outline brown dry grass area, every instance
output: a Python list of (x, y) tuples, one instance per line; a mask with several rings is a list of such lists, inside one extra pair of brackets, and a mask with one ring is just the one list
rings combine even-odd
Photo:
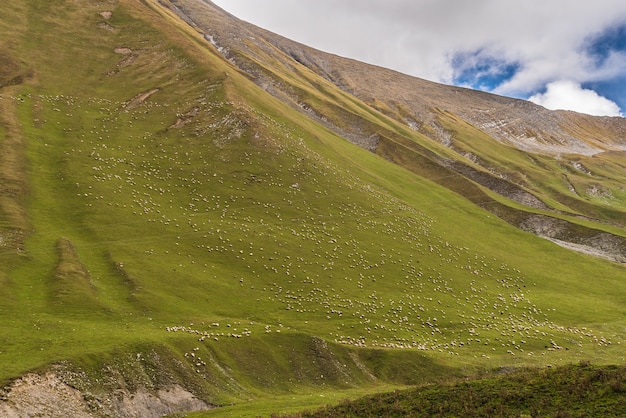
[(18, 84), (22, 82), (24, 77), (21, 73), (22, 68), (20, 64), (11, 57), (8, 53), (4, 51), (0, 51), (0, 87)]
[(91, 278), (88, 271), (80, 262), (71, 241), (63, 238), (57, 242), (57, 250), (59, 258), (59, 262), (55, 271), (55, 276), (60, 279), (66, 280), (70, 280), (74, 282), (84, 282), (85, 287), (91, 287)]
[(24, 235), (29, 228), (29, 223), (25, 205), (29, 193), (25, 149), (26, 145), (17, 114), (17, 102), (7, 96), (11, 95), (12, 88), (2, 89), (3, 94), (0, 98), (0, 152), (0, 236), (2, 240), (0, 246), (16, 249), (22, 248)]

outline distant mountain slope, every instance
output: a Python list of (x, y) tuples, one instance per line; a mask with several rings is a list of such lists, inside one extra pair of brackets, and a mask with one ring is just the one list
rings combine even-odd
[[(610, 150), (621, 151), (626, 150), (626, 119), (618, 117), (597, 117), (566, 111), (552, 111), (530, 102), (458, 87), (445, 85), (402, 74), (395, 71), (326, 53), (306, 46), (239, 20), (208, 1), (188, 0), (179, 0), (173, 3), (190, 21), (206, 32), (207, 37), (219, 47), (221, 51), (262, 82), (263, 75), (258, 73), (250, 66), (255, 63), (246, 60), (245, 54), (250, 54), (250, 58), (259, 60), (258, 65), (268, 64), (267, 58), (276, 59), (286, 66), (293, 66), (297, 62), (374, 107), (408, 124), (425, 123), (435, 130), (423, 130), (439, 140), (445, 140), (445, 134), (437, 131), (437, 119), (441, 110), (452, 113), (503, 142), (528, 151), (551, 154), (582, 154), (589, 155)], [(267, 56), (255, 51), (257, 47)], [(278, 51), (284, 53), (287, 57), (279, 55)]]
[[(257, 84), (286, 103), (327, 126), (348, 140), (449, 188), (479, 204), (516, 226), (572, 248), (626, 262), (626, 242), (623, 229), (626, 224), (626, 190), (623, 185), (626, 177), (626, 118), (596, 117), (566, 111), (551, 111), (529, 102), (462, 88), (435, 83), (316, 50), (239, 20), (208, 1), (178, 0), (167, 5), (194, 27), (226, 57)], [(580, 225), (579, 217), (600, 222), (599, 226)], [(505, 197), (509, 201), (495, 201), (484, 189)], [(346, 94), (340, 95), (331, 86), (340, 88)]]

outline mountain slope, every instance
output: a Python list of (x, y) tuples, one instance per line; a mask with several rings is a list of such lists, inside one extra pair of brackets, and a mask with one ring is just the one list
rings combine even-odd
[[(346, 139), (458, 192), (485, 207), (509, 223), (567, 246), (621, 261), (626, 260), (626, 243), (623, 232), (625, 221), (624, 166), (621, 162), (625, 147), (626, 119), (593, 117), (571, 112), (550, 111), (528, 102), (430, 82), (315, 50), (240, 21), (209, 2), (182, 0), (169, 6), (215, 45), (219, 51), (260, 86), (289, 105), (316, 119)], [(578, 221), (581, 216), (601, 223), (591, 227)], [(495, 199), (483, 190), (489, 189), (509, 200)], [(348, 95), (335, 91), (329, 83), (343, 90)]]
[[(3, 398), (14, 400), (28, 372), (53, 373), (55, 377), (29, 381), (58, 382), (78, 390), (93, 413), (110, 414), (148, 393), (164, 402), (166, 392), (184, 389), (211, 405), (335, 391), (366, 392), (463, 376), (494, 367), (572, 362), (591, 357), (605, 363), (621, 361), (625, 311), (623, 266), (572, 252), (511, 226), (480, 206), (486, 202), (506, 210), (516, 205), (459, 172), (470, 168), (481, 175), (487, 172), (474, 162), (460, 166), (457, 152), (377, 110), (300, 65), (285, 66), (278, 58), (255, 66), (271, 72), (273, 85), (260, 88), (243, 69), (224, 57), (205, 36), (174, 12), (173, 3), (135, 0), (106, 1), (67, 0), (45, 5), (34, 0), (1, 5), (0, 48), (3, 67), (0, 92), (0, 238), (0, 379), (7, 384)], [(441, 114), (464, 134), (495, 142), (449, 114)], [(556, 166), (555, 160), (514, 150), (503, 154)], [(618, 236), (611, 225), (578, 219), (582, 231), (601, 227)], [(566, 229), (573, 224), (567, 205), (560, 205)], [(244, 34), (247, 26), (229, 17), (228, 22)], [(366, 140), (371, 151), (345, 139)], [(619, 157), (603, 167), (608, 176)], [(538, 217), (549, 210), (534, 208)]]

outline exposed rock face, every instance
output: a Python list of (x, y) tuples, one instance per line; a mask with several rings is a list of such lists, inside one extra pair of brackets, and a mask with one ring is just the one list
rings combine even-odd
[(518, 226), (522, 229), (547, 239), (557, 244), (569, 249), (587, 254), (621, 263), (626, 263), (626, 240), (622, 237), (604, 232), (587, 229), (582, 231), (576, 230), (576, 226), (566, 221), (542, 215), (531, 215), (521, 222)]
[[(110, 416), (143, 418), (146, 417), (160, 417), (164, 415), (180, 412), (184, 412), (204, 410), (210, 409), (206, 403), (196, 398), (189, 392), (180, 386), (177, 385), (159, 390), (154, 394), (144, 389), (140, 389), (135, 393), (131, 394), (124, 392), (118, 393), (112, 401), (112, 410)], [(105, 411), (109, 413), (110, 409)]]
[(44, 375), (29, 374), (15, 381), (10, 387), (5, 399), (0, 405), (0, 415), (7, 418), (31, 416), (50, 417), (87, 417), (91, 416), (87, 405), (79, 391), (72, 388), (63, 382), (53, 373), (48, 373)]
[(132, 393), (128, 390), (120, 389), (104, 396), (97, 396), (90, 393), (84, 393), (68, 384), (56, 372), (50, 371), (44, 374), (28, 374), (13, 382), (5, 391), (0, 402), (0, 416), (8, 418), (18, 418), (34, 416), (47, 418), (118, 417), (157, 418), (168, 414), (211, 409), (210, 405), (199, 399), (179, 385), (173, 385), (153, 391), (141, 387)]
[(520, 228), (524, 230), (546, 238), (557, 238), (562, 236), (567, 230), (568, 223), (564, 221), (555, 219), (547, 216), (537, 215), (529, 217), (520, 224)]

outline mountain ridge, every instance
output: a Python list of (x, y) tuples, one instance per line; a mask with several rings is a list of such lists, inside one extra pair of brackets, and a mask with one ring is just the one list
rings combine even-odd
[[(450, 176), (450, 171), (458, 173), (460, 183), (468, 180), (532, 209), (547, 210), (540, 218), (496, 203), (492, 211), (515, 226), (545, 237), (568, 247), (626, 262), (626, 241), (621, 234), (588, 231), (553, 218), (554, 214), (580, 215), (602, 222), (624, 227), (626, 216), (619, 208), (604, 220), (572, 183), (570, 171), (561, 166), (563, 192), (541, 184), (545, 175), (555, 176), (554, 171), (531, 156), (527, 157), (541, 168), (534, 179), (518, 175), (528, 169), (511, 167), (508, 158), (503, 160), (498, 155), (503, 148), (493, 148), (488, 156), (483, 145), (477, 153), (475, 146), (480, 142), (496, 140), (505, 147), (522, 151), (520, 155), (543, 155), (556, 160), (567, 159), (573, 167), (593, 176), (580, 160), (600, 155), (619, 156), (625, 152), (626, 119), (617, 117), (597, 117), (565, 111), (552, 111), (530, 102), (427, 81), (391, 70), (322, 52), (239, 20), (209, 1), (178, 0), (172, 3), (163, 2), (197, 30), (227, 59), (266, 91), (355, 144), (419, 171), (424, 176), (424, 170), (399, 158), (398, 153), (410, 150), (416, 158), (426, 158), (441, 167), (432, 179)], [(406, 142), (406, 134), (391, 126), (386, 134), (372, 121), (381, 118), (374, 113), (367, 119), (358, 116), (351, 97), (355, 97), (375, 112), (379, 112), (421, 136), (421, 140)], [(328, 82), (350, 95), (343, 97), (319, 96), (329, 91), (323, 82)], [(457, 132), (468, 128), (476, 131), (463, 145)], [(389, 141), (402, 143), (402, 148), (386, 146)], [(453, 186), (457, 191), (466, 190), (468, 186)], [(612, 193), (600, 185), (600, 193)], [(433, 146), (432, 140), (446, 149)], [(547, 203), (553, 198), (560, 204)], [(614, 184), (620, 194), (624, 189)], [(277, 71), (277, 63), (284, 71)]]
[[(379, 99), (389, 106), (395, 103), (410, 107), (414, 114), (410, 116), (429, 122), (436, 117), (432, 109), (440, 109), (453, 112), (502, 141), (525, 150), (548, 154), (569, 153), (591, 154), (607, 151), (626, 151), (626, 119), (622, 117), (594, 116), (570, 111), (549, 110), (526, 100), (512, 98), (462, 87), (452, 86), (426, 80), (372, 64), (363, 63), (356, 60), (324, 52), (289, 39), (238, 19), (209, 1), (201, 2), (210, 7), (214, 16), (222, 25), (204, 26), (183, 10), (190, 7), (191, 14), (200, 12), (189, 1), (181, 0), (172, 4), (185, 16), (190, 17), (190, 22), (203, 30), (212, 41), (228, 57), (228, 50), (248, 50), (246, 42), (258, 43), (268, 42), (294, 60), (351, 94), (370, 104)], [(581, 138), (574, 136), (575, 126), (581, 118), (585, 124), (597, 125)], [(510, 127), (490, 126), (490, 122), (499, 121), (499, 113), (506, 113)], [(523, 135), (525, 130), (536, 130), (536, 136)], [(516, 127), (514, 121), (519, 118), (522, 125)], [(247, 36), (242, 36), (241, 29), (246, 30)], [(600, 133), (593, 133), (594, 129), (599, 129)], [(211, 34), (211, 29), (220, 31)], [(562, 138), (554, 141), (554, 136)], [(484, 113), (490, 114), (486, 119)]]

